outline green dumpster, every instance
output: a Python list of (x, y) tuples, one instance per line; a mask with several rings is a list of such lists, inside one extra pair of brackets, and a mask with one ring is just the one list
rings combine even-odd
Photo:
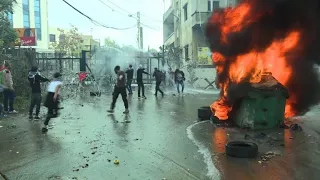
[(283, 90), (279, 90), (278, 88), (268, 89), (257, 89), (253, 88), (243, 97), (236, 102), (233, 107), (233, 111), (235, 111), (232, 118), (236, 125), (242, 128), (248, 128), (252, 130), (257, 130), (275, 128), (279, 126), (284, 120), (285, 107), (286, 101), (289, 95), (286, 95)]

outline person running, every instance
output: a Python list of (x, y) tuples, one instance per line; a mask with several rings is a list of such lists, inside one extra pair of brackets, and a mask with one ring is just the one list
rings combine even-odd
[(51, 118), (55, 118), (58, 117), (60, 100), (60, 90), (63, 84), (61, 79), (62, 75), (58, 72), (55, 72), (53, 76), (54, 79), (49, 83), (47, 90), (47, 96), (45, 102), (45, 106), (46, 106), (48, 110), (46, 119), (44, 123), (44, 127), (42, 128), (42, 132), (47, 132), (48, 130), (48, 125)]
[(41, 76), (40, 72), (38, 72), (38, 67), (32, 67), (30, 71), (29, 72), (28, 77), (29, 83), (31, 87), (32, 93), (31, 97), (31, 101), (29, 111), (29, 118), (30, 120), (33, 119), (33, 110), (36, 105), (36, 114), (34, 118), (35, 120), (39, 120), (40, 119), (39, 115), (41, 104), (42, 97), (41, 94), (41, 88), (40, 83), (43, 82), (47, 82), (50, 80), (46, 78)]
[(144, 69), (140, 63), (138, 70), (137, 71), (137, 76), (138, 92), (138, 98), (141, 98), (140, 94), (140, 90), (142, 90), (142, 98), (146, 99), (144, 88), (143, 78), (143, 74), (151, 75), (147, 72), (145, 72), (145, 67)]
[(160, 89), (160, 85), (162, 81), (162, 72), (160, 71), (156, 68), (154, 68), (153, 78), (154, 76), (156, 81), (155, 94), (153, 95), (157, 96), (158, 90), (162, 95), (163, 97), (164, 95), (164, 94), (162, 90)]
[(110, 110), (108, 110), (109, 113), (113, 113), (114, 111), (115, 106), (117, 99), (120, 93), (122, 97), (122, 98), (125, 108), (124, 114), (128, 114), (129, 113), (128, 104), (126, 88), (126, 79), (125, 72), (124, 72), (120, 70), (120, 66), (116, 66), (114, 69), (114, 70), (117, 75), (117, 82), (114, 88), (113, 96), (111, 105)]
[(175, 74), (175, 81), (177, 88), (178, 93), (180, 94), (180, 87), (181, 85), (181, 90), (182, 94), (184, 90), (184, 85), (185, 77), (184, 72), (178, 69), (176, 69)]
[(4, 68), (1, 73), (2, 73), (2, 83), (5, 88), (3, 92), (4, 98), (3, 100), (4, 112), (15, 113), (19, 113), (13, 108), (15, 96), (15, 91), (13, 87), (13, 83), (11, 71), (11, 65), (7, 62), (5, 62), (4, 67)]
[(132, 85), (134, 71), (131, 64), (130, 63), (129, 67), (125, 72), (127, 75), (127, 84), (126, 84), (129, 94), (133, 94), (132, 91), (131, 83)]

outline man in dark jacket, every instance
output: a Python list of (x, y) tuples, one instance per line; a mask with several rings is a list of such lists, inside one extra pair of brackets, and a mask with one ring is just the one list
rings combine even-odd
[(184, 72), (178, 69), (176, 69), (175, 74), (175, 81), (177, 88), (178, 93), (180, 94), (180, 87), (178, 86), (181, 86), (181, 91), (183, 94), (184, 88), (185, 75)]
[(40, 109), (41, 103), (41, 98), (42, 100), (41, 93), (41, 88), (40, 83), (49, 81), (48, 79), (41, 76), (40, 72), (38, 72), (38, 68), (36, 67), (32, 67), (30, 71), (29, 70), (28, 78), (31, 88), (32, 91), (31, 102), (29, 110), (29, 119), (33, 119), (33, 110), (36, 105), (36, 114), (35, 118), (36, 120), (40, 119), (39, 116)]
[(160, 85), (162, 81), (162, 72), (160, 71), (156, 68), (154, 68), (153, 78), (154, 77), (155, 77), (156, 83), (155, 92), (155, 96), (157, 96), (158, 90), (162, 95), (163, 97), (164, 95), (164, 94), (162, 90), (160, 89)]
[(120, 70), (120, 66), (116, 66), (114, 69), (114, 70), (117, 75), (117, 82), (114, 88), (113, 97), (111, 105), (110, 110), (108, 110), (109, 113), (113, 113), (114, 111), (115, 106), (117, 99), (120, 93), (122, 97), (122, 98), (125, 108), (124, 114), (128, 114), (129, 113), (128, 104), (126, 88), (126, 77), (125, 72)]
[(125, 72), (127, 75), (127, 82), (126, 84), (129, 94), (132, 94), (132, 90), (131, 83), (132, 85), (134, 71), (131, 64), (130, 63), (129, 67)]
[(137, 71), (137, 76), (138, 92), (138, 98), (140, 98), (141, 97), (140, 94), (140, 90), (142, 90), (142, 94), (142, 98), (146, 99), (144, 90), (143, 75), (144, 74), (150, 75), (149, 73), (145, 72), (145, 68), (142, 67), (142, 65), (139, 65), (139, 67)]

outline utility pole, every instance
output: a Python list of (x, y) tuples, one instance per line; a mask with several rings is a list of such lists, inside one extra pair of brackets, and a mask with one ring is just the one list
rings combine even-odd
[(138, 27), (137, 41), (139, 50), (141, 50), (141, 34), (140, 36), (141, 32), (140, 26), (141, 28), (140, 19), (140, 12), (137, 12), (137, 29)]

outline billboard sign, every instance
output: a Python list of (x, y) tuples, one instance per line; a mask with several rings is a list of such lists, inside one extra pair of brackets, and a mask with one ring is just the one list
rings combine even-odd
[(15, 28), (16, 31), (19, 39), (18, 38), (20, 46), (36, 46), (36, 39), (35, 32), (35, 28)]
[(199, 47), (198, 50), (198, 64), (201, 65), (211, 65), (213, 64), (211, 56), (211, 52), (209, 48), (207, 47)]

